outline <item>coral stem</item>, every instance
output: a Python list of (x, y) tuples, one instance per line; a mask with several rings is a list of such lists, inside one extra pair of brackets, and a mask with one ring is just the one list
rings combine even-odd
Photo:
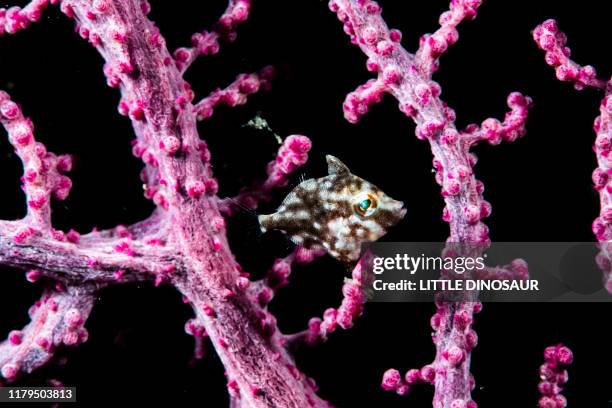
[[(494, 145), (503, 140), (512, 141), (524, 135), (527, 112), (531, 104), (531, 99), (515, 92), (507, 98), (511, 111), (502, 123), (494, 119), (486, 119), (480, 127), (472, 126), (465, 132), (458, 132), (454, 124), (456, 113), (440, 99), (441, 87), (430, 78), (438, 66), (438, 57), (459, 38), (455, 27), (462, 20), (474, 17), (481, 2), (477, 0), (452, 0), (449, 10), (440, 17), (441, 27), (435, 34), (422, 37), (420, 49), (413, 55), (400, 46), (401, 34), (398, 30), (390, 30), (381, 15), (381, 7), (373, 0), (330, 0), (329, 5), (344, 25), (344, 30), (368, 58), (366, 66), (369, 71), (376, 72), (378, 76), (348, 95), (343, 106), (346, 119), (354, 123), (368, 111), (370, 105), (380, 100), (384, 92), (393, 95), (398, 102), (400, 110), (416, 123), (416, 137), (429, 141), (438, 184), (442, 187), (442, 195), (446, 204), (442, 218), (450, 224), (448, 243), (479, 243), (483, 249), (489, 242), (488, 227), (481, 221), (490, 215), (491, 205), (482, 198), (483, 183), (476, 179), (473, 169), (477, 159), (469, 150), (475, 142), (483, 139)], [(471, 348), (468, 337), (476, 334), (470, 329), (477, 292), (463, 294), (467, 302), (447, 303), (439, 302), (434, 316), (436, 356), (432, 365), (436, 373), (433, 407), (438, 408), (455, 406), (474, 408), (476, 403), (470, 397), (471, 384), (469, 369)], [(387, 382), (385, 387), (403, 394), (408, 390), (398, 381), (394, 386)], [(456, 325), (457, 320), (470, 323)], [(395, 378), (395, 371), (386, 377)]]
[(598, 166), (594, 171), (592, 175), (594, 186), (600, 196), (600, 215), (593, 221), (592, 230), (600, 244), (600, 251), (596, 259), (604, 275), (604, 285), (611, 294), (612, 292), (612, 231), (612, 181), (610, 177), (612, 170), (610, 159), (612, 151), (612, 77), (607, 82), (599, 78), (595, 69), (591, 66), (581, 66), (570, 59), (570, 49), (566, 47), (567, 37), (558, 27), (556, 21), (551, 19), (546, 21), (534, 29), (533, 37), (540, 48), (546, 52), (545, 57), (546, 62), (555, 69), (557, 78), (562, 81), (572, 82), (578, 91), (588, 87), (604, 90), (605, 94), (600, 104), (600, 114), (595, 120), (593, 127), (597, 135), (593, 148), (595, 152)]

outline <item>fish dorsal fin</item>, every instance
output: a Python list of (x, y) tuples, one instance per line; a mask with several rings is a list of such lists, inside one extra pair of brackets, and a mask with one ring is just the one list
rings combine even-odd
[(328, 164), (328, 175), (347, 175), (351, 173), (347, 166), (343, 163), (337, 158), (331, 155), (326, 155), (326, 160)]

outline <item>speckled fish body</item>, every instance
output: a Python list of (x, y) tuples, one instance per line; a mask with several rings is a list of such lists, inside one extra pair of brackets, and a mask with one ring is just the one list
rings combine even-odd
[(323, 248), (332, 256), (344, 262), (358, 261), (363, 243), (376, 241), (404, 217), (406, 211), (402, 202), (392, 199), (377, 187), (365, 180), (352, 174), (348, 168), (336, 157), (327, 155), (328, 175), (318, 179), (310, 179), (302, 182), (288, 195), (274, 214), (258, 216), (263, 231), (275, 229), (285, 232), (294, 243), (309, 248)]

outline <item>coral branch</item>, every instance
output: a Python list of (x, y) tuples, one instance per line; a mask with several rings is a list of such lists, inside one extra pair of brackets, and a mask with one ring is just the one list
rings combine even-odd
[(257, 73), (239, 75), (235, 81), (225, 89), (218, 89), (214, 91), (208, 96), (195, 105), (198, 120), (202, 120), (207, 119), (212, 116), (215, 108), (223, 105), (233, 107), (245, 104), (248, 96), (262, 90), (268, 90), (274, 73), (273, 67), (269, 66), (264, 68)]
[(307, 345), (312, 345), (327, 339), (328, 334), (332, 333), (339, 327), (343, 329), (349, 329), (353, 326), (355, 319), (361, 315), (366, 298), (364, 287), (364, 275), (362, 271), (362, 264), (363, 260), (360, 260), (353, 270), (350, 279), (346, 278), (342, 290), (343, 298), (339, 307), (326, 309), (323, 315), (323, 319), (317, 318), (313, 318), (309, 320), (307, 329), (301, 332), (286, 336), (288, 346), (291, 348), (303, 343)]
[(525, 126), (528, 115), (528, 110), (532, 105), (531, 99), (525, 97), (518, 92), (514, 92), (509, 95), (507, 99), (508, 106), (511, 110), (506, 115), (503, 122), (493, 118), (489, 118), (482, 122), (481, 126), (473, 125), (469, 125), (464, 132), (465, 139), (471, 142), (476, 142), (480, 140), (486, 141), (492, 145), (496, 145), (503, 141), (512, 142), (525, 134)]
[(0, 121), (8, 132), (9, 141), (13, 146), (17, 155), (21, 158), (24, 169), (22, 180), (22, 187), (26, 194), (28, 211), (27, 218), (31, 227), (44, 233), (48, 233), (51, 226), (50, 200), (52, 195), (59, 200), (64, 200), (68, 195), (72, 184), (70, 179), (61, 174), (70, 170), (73, 162), (69, 156), (57, 156), (47, 151), (44, 145), (35, 141), (33, 133), (34, 129), (32, 122), (29, 118), (24, 117), (18, 105), (12, 101), (7, 93), (0, 90)]
[(348, 95), (343, 106), (345, 118), (352, 123), (356, 123), (360, 120), (361, 116), (367, 113), (372, 105), (380, 102), (385, 94), (388, 90), (387, 86), (379, 79), (376, 80), (372, 79), (367, 82)]
[[(443, 351), (437, 354), (435, 361), (418, 369), (411, 369), (407, 371), (403, 378), (398, 370), (392, 369), (388, 370), (384, 373), (381, 385), (384, 390), (397, 392), (400, 396), (407, 394), (414, 385), (424, 383), (433, 384), (437, 389), (441, 386), (447, 386), (444, 382), (448, 371), (463, 366), (469, 367), (470, 352), (477, 344), (477, 333), (472, 329), (473, 319), (473, 314), (480, 312), (482, 305), (478, 302), (464, 302), (460, 303), (436, 302), (437, 311), (431, 320), (431, 325), (434, 330), (433, 339), (437, 349)], [(461, 377), (452, 383), (457, 388), (454, 392), (455, 395), (468, 392), (465, 398), (454, 398), (450, 400), (450, 407), (476, 408), (477, 404), (469, 398), (469, 391), (473, 390), (475, 384), (473, 376), (468, 371), (466, 377)], [(434, 399), (434, 407), (443, 405), (435, 405), (438, 401)]]
[[(53, 237), (47, 237), (34, 233), (23, 239), (24, 231), (29, 231), (29, 224), (24, 221), (0, 221), (0, 265), (16, 267), (36, 271), (39, 277), (48, 277), (69, 284), (89, 283), (101, 286), (117, 282), (142, 281), (152, 281), (170, 266), (174, 267), (179, 263), (168, 249), (148, 245), (141, 241), (135, 241), (120, 237), (104, 238), (102, 233), (93, 233), (80, 236), (78, 243), (70, 242), (63, 233), (56, 231)], [(124, 249), (129, 245), (133, 253), (128, 255)]]
[(590, 66), (582, 67), (569, 59), (570, 51), (565, 45), (567, 40), (565, 34), (558, 29), (557, 23), (553, 20), (547, 20), (533, 31), (533, 36), (540, 48), (546, 51), (546, 62), (555, 68), (558, 80), (573, 82), (576, 89), (580, 90), (587, 86), (606, 90), (600, 105), (600, 115), (595, 119), (594, 128), (597, 136), (594, 146), (598, 167), (594, 171), (592, 175), (595, 189), (599, 192), (601, 213), (594, 221), (592, 225), (593, 232), (600, 243), (600, 251), (596, 259), (604, 274), (604, 285), (611, 294), (612, 292), (612, 247), (609, 243), (612, 239), (612, 183), (610, 176), (612, 169), (611, 159), (612, 149), (612, 78), (606, 82), (598, 78), (595, 69)]
[(70, 286), (64, 291), (48, 291), (30, 309), (31, 322), (22, 330), (15, 330), (10, 332), (8, 339), (0, 344), (0, 371), (3, 377), (10, 381), (16, 379), (20, 373), (29, 373), (47, 362), (53, 355), (55, 349), (61, 345), (73, 346), (86, 341), (88, 337), (87, 330), (82, 326), (88, 317), (93, 304), (93, 298), (91, 291), (87, 290), (85, 284), (77, 288)]
[(206, 333), (203, 322), (196, 319), (191, 319), (186, 322), (185, 327), (185, 332), (190, 335), (194, 337), (194, 359), (198, 360), (204, 358), (204, 342), (206, 337)]
[[(486, 119), (481, 127), (472, 126), (463, 133), (458, 132), (454, 124), (455, 112), (440, 99), (441, 87), (430, 78), (438, 66), (438, 58), (458, 37), (455, 26), (464, 19), (474, 17), (480, 0), (453, 0), (449, 11), (440, 18), (441, 28), (431, 36), (424, 36), (419, 50), (415, 56), (401, 47), (401, 33), (397, 30), (390, 30), (381, 16), (381, 7), (373, 0), (331, 0), (329, 5), (344, 25), (344, 30), (368, 57), (366, 67), (369, 71), (378, 73), (378, 77), (348, 95), (343, 107), (347, 120), (354, 123), (366, 112), (371, 104), (380, 100), (383, 93), (390, 93), (397, 99), (401, 111), (416, 122), (416, 136), (429, 142), (434, 157), (433, 164), (436, 171), (436, 181), (442, 186), (442, 195), (446, 204), (442, 218), (450, 224), (449, 243), (481, 243), (484, 250), (489, 242), (488, 229), (481, 220), (491, 215), (491, 205), (482, 198), (483, 184), (475, 178), (473, 169), (477, 159), (469, 150), (477, 140), (486, 140), (495, 145), (503, 139), (512, 141), (524, 134), (524, 125), (531, 100), (517, 93), (510, 94), (508, 101), (511, 110), (503, 123), (493, 119)], [(437, 302), (438, 310), (432, 319), (435, 331), (436, 358), (432, 364), (436, 371), (433, 407), (438, 408), (454, 406), (471, 408), (476, 406), (470, 395), (473, 384), (469, 370), (471, 349), (475, 346), (475, 333), (470, 329), (478, 293), (465, 292), (462, 297), (472, 301), (452, 303)], [(384, 382), (386, 388), (405, 393), (408, 385), (396, 380), (400, 375), (393, 371), (388, 373)]]
[(474, 274), (475, 279), (490, 280), (525, 280), (529, 278), (528, 265), (523, 259), (516, 259), (507, 265), (487, 268)]
[(270, 199), (270, 194), (273, 189), (286, 186), (289, 176), (306, 163), (311, 146), (311, 142), (306, 136), (298, 135), (291, 135), (284, 140), (278, 151), (276, 158), (272, 161), (268, 163), (266, 170), (268, 176), (265, 181), (258, 181), (248, 188), (243, 189), (236, 197), (229, 199), (228, 198), (221, 200), (219, 204), (221, 209), (224, 213), (229, 215), (238, 207), (243, 207), (255, 210), (261, 201), (266, 201)]
[[(381, 16), (380, 7), (373, 1), (338, 0), (330, 2), (330, 8), (337, 12), (351, 38), (368, 56), (367, 69), (378, 72), (378, 79), (367, 84), (348, 96), (344, 105), (345, 115), (349, 121), (354, 122), (367, 111), (367, 106), (380, 99), (382, 92), (391, 93), (399, 102), (400, 110), (417, 123), (417, 137), (430, 141), (434, 158), (434, 166), (438, 172), (437, 180), (442, 186), (446, 204), (444, 218), (450, 223), (451, 231), (449, 242), (488, 242), (488, 230), (480, 220), (489, 215), (490, 205), (481, 198), (482, 184), (474, 178), (472, 168), (477, 159), (467, 151), (474, 138), (458, 133), (454, 126), (455, 113), (439, 98), (441, 87), (431, 80), (428, 73), (423, 73), (418, 69), (414, 56), (403, 49), (399, 43), (399, 34), (393, 30), (389, 30)], [(514, 92), (508, 99), (512, 110), (503, 125), (491, 119), (484, 122), (485, 131), (481, 137), (489, 136), (494, 140), (504, 136), (511, 140), (523, 135), (527, 108), (531, 105), (531, 100)], [(433, 58), (424, 55), (420, 58)]]
[(0, 36), (4, 34), (14, 34), (30, 26), (31, 23), (36, 22), (40, 20), (44, 11), (48, 4), (57, 4), (59, 0), (32, 0), (23, 8), (16, 6), (8, 8), (0, 8)]
[[(453, 394), (447, 401), (450, 407), (476, 408), (478, 404), (470, 398), (470, 391), (474, 389), (475, 383), (473, 376), (469, 372), (471, 350), (476, 347), (478, 338), (476, 332), (472, 329), (473, 315), (481, 310), (482, 306), (480, 302), (441, 302), (436, 302), (437, 311), (431, 319), (431, 325), (434, 330), (433, 338), (437, 351), (435, 361), (418, 369), (411, 369), (407, 371), (403, 379), (398, 371), (394, 369), (387, 370), (384, 374), (381, 385), (384, 390), (397, 392), (400, 396), (407, 394), (412, 386), (423, 383), (433, 384), (436, 390), (434, 397), (434, 407), (445, 407), (440, 402), (439, 389), (444, 389)], [(458, 378), (448, 379), (449, 373), (458, 373), (462, 374)]]
[(236, 27), (241, 23), (247, 20), (250, 12), (251, 4), (251, 0), (230, 0), (227, 8), (219, 20), (214, 26), (212, 30), (194, 34), (191, 39), (192, 47), (187, 48), (185, 47), (179, 48), (173, 53), (176, 64), (181, 73), (184, 73), (195, 60), (201, 55), (213, 55), (218, 53), (220, 47), (219, 40), (234, 41), (236, 37)]
[(426, 34), (420, 38), (420, 46), (416, 54), (417, 67), (425, 74), (430, 75), (438, 69), (440, 56), (446, 52), (450, 46), (456, 43), (459, 37), (457, 26), (464, 20), (470, 20), (475, 18), (479, 7), (482, 3), (482, 0), (453, 0), (450, 5), (450, 10), (443, 13), (439, 19), (440, 28), (434, 34)]
[(602, 89), (606, 89), (606, 81), (597, 78), (597, 73), (594, 67), (588, 65), (583, 67), (579, 65), (570, 59), (570, 49), (566, 47), (567, 39), (566, 35), (560, 31), (555, 20), (550, 19), (538, 26), (533, 32), (533, 37), (540, 48), (546, 52), (545, 59), (547, 64), (555, 68), (557, 78), (562, 81), (573, 82), (576, 89), (580, 90), (586, 87), (592, 87)]
[(394, 391), (399, 395), (406, 395), (410, 390), (411, 386), (421, 383), (428, 383), (433, 384), (435, 377), (435, 370), (433, 366), (428, 365), (418, 369), (414, 369), (408, 370), (403, 378), (398, 370), (394, 369), (389, 369), (384, 373), (381, 385), (382, 388), (387, 391)]
[[(153, 250), (162, 246), (173, 252), (180, 264), (155, 277), (157, 283), (165, 282), (177, 288), (194, 309), (196, 322), (203, 327), (225, 367), (232, 396), (246, 407), (319, 407), (327, 404), (316, 396), (314, 388), (295, 367), (292, 357), (284, 350), (274, 317), (248, 296), (250, 281), (243, 276), (230, 249), (218, 203), (218, 182), (213, 176), (208, 148), (197, 133), (197, 110), (192, 103), (193, 92), (182, 76), (186, 64), (179, 69), (168, 52), (160, 32), (146, 16), (149, 10), (148, 3), (138, 0), (101, 0), (93, 2), (80, 0), (62, 2), (62, 10), (68, 17), (75, 18), (79, 33), (96, 47), (105, 60), (104, 72), (109, 86), (118, 87), (121, 92), (120, 113), (129, 117), (136, 135), (133, 151), (146, 165), (143, 177), (146, 187), (145, 195), (157, 205), (156, 216), (162, 220), (153, 237), (143, 237), (142, 242)], [(230, 16), (222, 21), (215, 35), (219, 36), (245, 18), (249, 2), (239, 1), (230, 2)], [(125, 256), (139, 258), (141, 248), (126, 238), (113, 248)], [(189, 57), (182, 62), (193, 60)]]
[(573, 355), (570, 349), (562, 344), (547, 347), (544, 352), (544, 356), (545, 362), (540, 368), (539, 372), (541, 381), (537, 387), (541, 396), (538, 404), (539, 408), (565, 408), (567, 405), (567, 400), (561, 393), (563, 390), (562, 386), (568, 381), (568, 373), (564, 367), (571, 364), (573, 360)]
[(267, 272), (264, 278), (258, 281), (253, 282), (249, 288), (252, 299), (265, 308), (272, 300), (278, 290), (289, 283), (289, 277), (292, 273), (292, 269), (295, 263), (308, 263), (315, 258), (303, 256), (310, 253), (309, 251), (300, 246), (296, 246), (292, 253), (282, 258), (275, 259), (272, 266)]

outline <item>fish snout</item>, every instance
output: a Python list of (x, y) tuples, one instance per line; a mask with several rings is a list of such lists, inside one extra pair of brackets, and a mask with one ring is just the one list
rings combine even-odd
[(397, 201), (396, 199), (396, 212), (401, 220), (402, 219), (406, 216), (407, 210), (403, 201)]

